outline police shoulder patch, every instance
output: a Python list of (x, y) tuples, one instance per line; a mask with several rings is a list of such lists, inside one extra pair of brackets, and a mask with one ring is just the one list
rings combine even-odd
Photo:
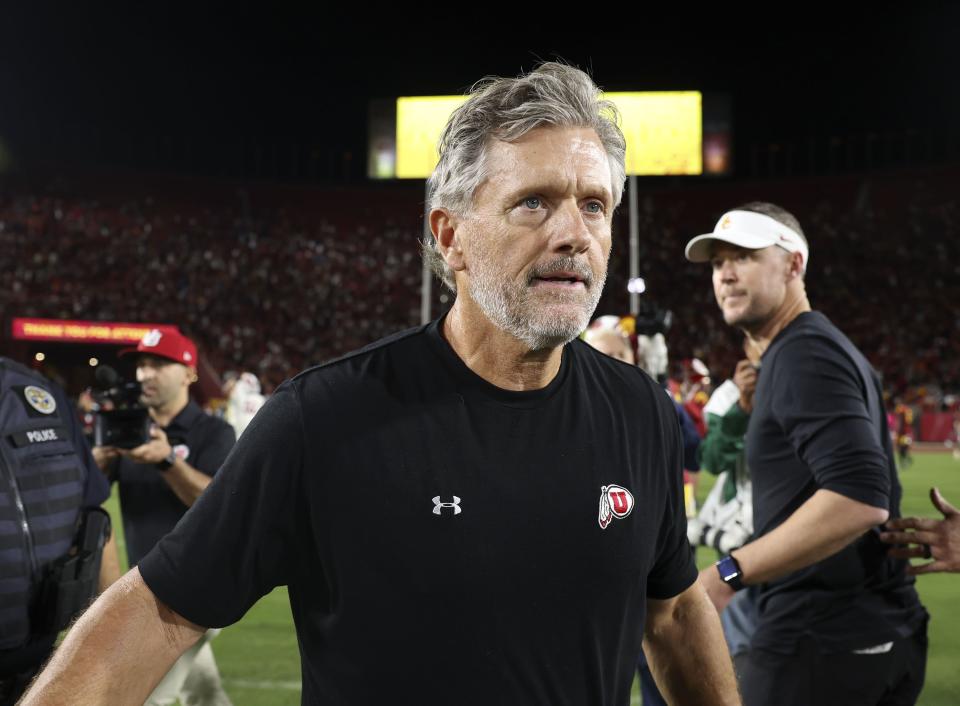
[(35, 410), (45, 415), (53, 414), (57, 407), (56, 400), (50, 392), (42, 388), (31, 385), (24, 387), (23, 392), (26, 402)]

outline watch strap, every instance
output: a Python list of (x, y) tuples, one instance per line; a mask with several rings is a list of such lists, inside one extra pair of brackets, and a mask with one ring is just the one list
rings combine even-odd
[(743, 582), (743, 573), (735, 557), (729, 555), (720, 559), (715, 565), (722, 581), (736, 591), (742, 590), (745, 586)]
[(171, 450), (170, 454), (161, 461), (156, 463), (155, 466), (161, 471), (166, 471), (173, 466), (176, 460), (176, 456), (173, 450)]

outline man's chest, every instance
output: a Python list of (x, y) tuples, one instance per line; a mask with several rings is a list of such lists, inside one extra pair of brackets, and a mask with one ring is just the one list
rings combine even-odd
[(493, 410), (457, 401), (435, 410), (412, 410), (350, 433), (307, 461), (314, 529), (327, 570), (360, 581), (393, 575), (421, 577), (424, 589), (440, 585), (462, 586), (465, 581), (494, 590), (540, 590), (543, 586), (571, 580), (644, 580), (651, 564), (666, 501), (663, 451), (634, 428), (599, 426), (589, 415), (560, 412), (547, 417), (530, 410)]

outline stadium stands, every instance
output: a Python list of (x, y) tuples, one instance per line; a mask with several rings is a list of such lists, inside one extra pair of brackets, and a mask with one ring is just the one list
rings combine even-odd
[[(269, 389), (305, 365), (326, 360), (418, 322), (421, 266), (416, 242), (422, 227), (423, 185), (391, 184), (349, 189), (228, 183), (179, 178), (82, 175), (68, 178), (6, 181), (0, 184), (0, 307), (6, 316), (173, 322), (199, 341), (217, 369), (242, 368), (258, 372)], [(672, 358), (700, 357), (721, 378), (731, 373), (739, 349), (735, 335), (718, 317), (705, 268), (684, 261), (682, 246), (692, 234), (709, 231), (723, 210), (757, 198), (782, 204), (797, 215), (810, 240), (813, 304), (837, 322), (886, 376), (887, 385), (899, 393), (912, 384), (955, 393), (960, 389), (960, 218), (954, 186), (959, 181), (956, 169), (941, 168), (866, 177), (848, 176), (756, 182), (644, 182), (640, 199), (641, 267), (649, 300), (674, 312), (676, 322), (667, 336)], [(627, 311), (627, 208), (617, 212), (610, 278), (598, 314)], [(435, 286), (436, 313), (443, 293)]]

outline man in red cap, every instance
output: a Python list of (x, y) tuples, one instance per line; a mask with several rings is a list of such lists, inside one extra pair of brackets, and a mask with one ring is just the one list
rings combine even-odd
[[(121, 355), (136, 355), (136, 378), (142, 387), (141, 402), (147, 407), (153, 423), (150, 441), (129, 451), (112, 447), (93, 447), (94, 457), (100, 467), (118, 482), (129, 565), (133, 567), (164, 535), (168, 534), (206, 488), (234, 444), (235, 434), (230, 425), (203, 412), (189, 396), (189, 386), (197, 380), (197, 351), (194, 343), (174, 329), (153, 330), (147, 333), (136, 347), (122, 351)], [(179, 660), (145, 703), (158, 706), (175, 703), (179, 693), (184, 704), (230, 704), (220, 685), (219, 673), (207, 640), (202, 640)]]

